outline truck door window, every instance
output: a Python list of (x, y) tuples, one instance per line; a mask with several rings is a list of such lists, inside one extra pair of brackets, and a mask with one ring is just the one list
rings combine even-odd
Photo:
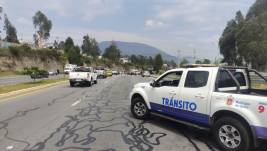
[(191, 88), (195, 88), (202, 87), (206, 86), (208, 80), (209, 72), (207, 71), (188, 71), (186, 78), (185, 85), (184, 87)]
[(236, 72), (235, 71), (234, 76), (237, 80), (239, 82), (240, 86), (246, 86), (246, 82), (244, 74), (241, 72)]
[(180, 72), (174, 72), (168, 73), (157, 82), (158, 85), (161, 86), (169, 86), (176, 87), (178, 86), (182, 75), (182, 71), (178, 71)]
[(219, 88), (225, 88), (232, 87), (236, 87), (236, 83), (235, 82), (231, 76), (228, 72), (224, 70), (220, 70), (219, 72), (218, 87)]

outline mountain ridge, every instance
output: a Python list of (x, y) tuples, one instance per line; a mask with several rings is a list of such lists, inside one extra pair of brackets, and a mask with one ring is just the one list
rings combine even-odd
[[(153, 57), (157, 54), (160, 53), (162, 56), (163, 60), (171, 61), (172, 60), (177, 61), (177, 57), (174, 56), (170, 54), (153, 46), (147, 44), (135, 42), (114, 41), (113, 42), (114, 42), (115, 42), (117, 46), (121, 51), (121, 53), (123, 56), (128, 55), (126, 56), (137, 55), (149, 56)], [(99, 43), (99, 46), (102, 52), (104, 52), (107, 47), (109, 47), (112, 42), (112, 41), (103, 41)]]

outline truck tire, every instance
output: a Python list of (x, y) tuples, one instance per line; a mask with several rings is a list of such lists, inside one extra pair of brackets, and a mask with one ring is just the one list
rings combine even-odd
[(70, 82), (70, 87), (74, 87), (75, 85), (75, 83), (70, 81), (69, 84)]
[(88, 81), (88, 84), (87, 84), (90, 88), (94, 83), (94, 82), (92, 78), (90, 79), (92, 80)]
[(88, 81), (87, 84), (88, 87), (91, 87), (92, 85), (92, 81)]
[(144, 98), (138, 97), (134, 98), (133, 99), (131, 105), (131, 111), (134, 117), (138, 119), (142, 119), (143, 120), (148, 118), (150, 114), (150, 112), (146, 104), (143, 99)]
[(229, 117), (224, 117), (216, 121), (212, 129), (213, 136), (214, 136), (216, 141), (221, 149), (227, 151), (250, 151), (252, 142), (252, 138), (250, 135), (250, 131), (246, 126), (246, 124), (235, 118)]

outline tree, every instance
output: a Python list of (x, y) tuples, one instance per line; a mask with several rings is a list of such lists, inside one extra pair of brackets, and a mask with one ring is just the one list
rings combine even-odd
[(17, 36), (17, 32), (16, 29), (11, 23), (8, 18), (6, 14), (4, 16), (5, 21), (4, 19), (4, 25), (5, 23), (4, 28), (5, 32), (6, 30), (6, 36), (5, 40), (8, 42), (19, 43)]
[(94, 58), (100, 55), (101, 53), (99, 46), (97, 41), (93, 38), (92, 40), (91, 38), (92, 47), (91, 54)]
[(65, 46), (65, 42), (64, 41), (60, 41), (58, 45), (58, 49), (60, 50), (64, 50)]
[(104, 53), (103, 56), (104, 57), (114, 62), (119, 62), (120, 57), (121, 55), (120, 56), (120, 51), (117, 47), (115, 43), (116, 42), (112, 42), (110, 46), (107, 48), (106, 48)]
[(91, 38), (87, 35), (83, 37), (82, 52), (88, 55), (90, 55), (94, 57), (94, 58), (100, 55), (101, 51), (100, 53), (100, 49), (97, 42), (94, 38)]
[(38, 13), (37, 11), (33, 17), (33, 24), (36, 30), (37, 30), (35, 34), (34, 33), (34, 37), (35, 43), (36, 43), (38, 47), (42, 47), (43, 43), (43, 40), (47, 40), (50, 36), (50, 31), (52, 27), (52, 21), (47, 18), (45, 14), (44, 14), (40, 11), (38, 11)]
[(91, 55), (92, 43), (91, 45), (90, 37), (87, 35), (83, 37), (83, 42), (81, 48), (82, 48), (82, 52), (88, 55)]
[(254, 18), (261, 15), (262, 14), (266, 12), (267, 8), (267, 0), (256, 0), (256, 1), (250, 8), (247, 14), (246, 19), (249, 19)]
[(56, 49), (60, 48), (59, 47), (59, 43), (55, 40), (53, 44), (53, 47)]
[(224, 56), (223, 62), (227, 62), (230, 65), (242, 65), (242, 58), (239, 54), (239, 48), (237, 44), (237, 40), (236, 36), (238, 32), (238, 30), (242, 28), (245, 21), (243, 14), (242, 15), (241, 11), (238, 11), (237, 10), (235, 19), (230, 20), (227, 25), (223, 32), (223, 33), (219, 40), (220, 53)]
[(245, 19), (241, 11), (237, 11), (236, 14), (235, 20), (237, 23), (238, 24), (242, 24), (245, 20)]
[(65, 41), (64, 45), (64, 49), (65, 53), (69, 53), (67, 52), (74, 47), (74, 43), (72, 38), (70, 37), (68, 37)]
[(149, 55), (148, 61), (148, 65), (151, 66), (153, 65), (154, 61), (152, 57), (150, 56)]
[(222, 35), (220, 39), (219, 40), (220, 53), (224, 56), (224, 60), (223, 61), (228, 63), (230, 65), (234, 65), (236, 62), (237, 57), (236, 42), (235, 36), (236, 32), (237, 24), (235, 20), (230, 20), (232, 21), (229, 21), (225, 29), (224, 30)]
[(208, 59), (204, 59), (202, 63), (205, 64), (211, 64), (211, 61)]
[(182, 66), (188, 64), (190, 62), (186, 59), (184, 57), (180, 64), (180, 66)]
[(197, 60), (196, 59), (195, 64), (202, 64), (202, 61), (201, 60)]
[(246, 63), (246, 65), (252, 65), (252, 67), (256, 69), (261, 70), (265, 67), (267, 59), (267, 47), (266, 42), (267, 44), (267, 38), (265, 35), (267, 34), (266, 29), (267, 31), (267, 27), (262, 25), (267, 23), (267, 20), (265, 20), (265, 23), (258, 18), (254, 18), (249, 20), (244, 24), (244, 25), (239, 31), (237, 35), (237, 43), (239, 55), (241, 56)]
[(163, 64), (163, 60), (161, 54), (157, 54), (154, 59), (154, 65), (153, 66), (155, 71), (158, 72), (159, 72), (160, 69), (161, 71)]
[(68, 60), (70, 64), (82, 65), (83, 64), (81, 59), (80, 50), (79, 46), (73, 46), (75, 47), (71, 47), (68, 51)]

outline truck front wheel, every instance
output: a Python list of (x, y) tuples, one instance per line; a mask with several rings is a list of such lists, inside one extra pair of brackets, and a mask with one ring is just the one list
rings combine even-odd
[(237, 118), (225, 117), (216, 121), (213, 127), (213, 135), (219, 146), (222, 150), (229, 151), (249, 151), (252, 143), (250, 135), (249, 130), (245, 125), (245, 123), (241, 122), (242, 121), (235, 119)]
[(138, 119), (145, 119), (149, 117), (149, 113), (150, 113), (148, 108), (145, 102), (144, 101), (141, 97), (135, 97), (137, 98), (133, 98), (131, 105), (131, 111), (134, 117)]

